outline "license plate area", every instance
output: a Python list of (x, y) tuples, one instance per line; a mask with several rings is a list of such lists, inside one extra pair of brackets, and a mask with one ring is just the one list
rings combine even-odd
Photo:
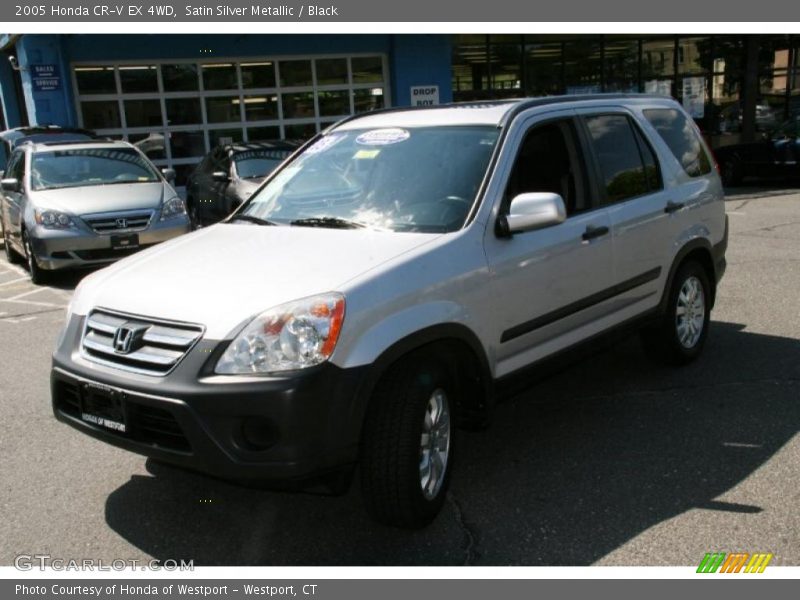
[(134, 249), (139, 247), (139, 236), (135, 233), (130, 234), (118, 235), (111, 235), (110, 239), (112, 249), (117, 250)]
[(80, 387), (80, 416), (83, 421), (123, 434), (127, 432), (127, 414), (125, 402), (120, 393), (112, 388), (87, 383)]

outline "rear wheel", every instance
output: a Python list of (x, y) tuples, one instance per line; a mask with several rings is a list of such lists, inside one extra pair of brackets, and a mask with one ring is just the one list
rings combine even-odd
[(382, 523), (407, 528), (417, 528), (425, 526), (435, 518), (444, 503), (452, 469), (455, 426), (453, 415), (455, 400), (453, 395), (454, 387), (447, 370), (433, 357), (418, 357), (403, 362), (392, 368), (380, 383), (373, 397), (366, 420), (361, 456), (361, 486), (366, 508), (372, 517)]
[(700, 355), (707, 337), (710, 319), (710, 310), (711, 288), (707, 274), (698, 262), (691, 260), (682, 265), (676, 273), (669, 295), (667, 309), (659, 324), (642, 332), (643, 345), (648, 355), (660, 361), (672, 364), (684, 364), (692, 361)]
[(5, 226), (4, 220), (0, 217), (0, 228), (2, 228), (2, 234), (4, 245), (4, 250), (7, 261), (12, 264), (17, 264), (21, 262), (21, 258), (17, 252), (12, 248), (9, 234)]
[(33, 251), (29, 236), (27, 231), (23, 230), (22, 234), (22, 238), (25, 254), (25, 258), (29, 272), (31, 277), (31, 281), (35, 284), (42, 284), (47, 282), (48, 272), (40, 268)]

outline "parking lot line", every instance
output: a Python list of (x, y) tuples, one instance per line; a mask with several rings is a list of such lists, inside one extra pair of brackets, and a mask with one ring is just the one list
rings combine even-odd
[(27, 280), (29, 278), (25, 277), (22, 277), (8, 281), (0, 283), (0, 287), (16, 283)]
[(4, 299), (0, 298), (0, 302), (9, 302), (15, 304), (29, 305), (46, 307), (51, 308), (56, 308), (65, 309), (67, 305), (65, 304), (59, 304), (47, 302), (24, 300)]
[(9, 301), (13, 301), (18, 300), (24, 297), (38, 293), (48, 289), (44, 287), (40, 287), (33, 290), (30, 290), (9, 298), (5, 300)]

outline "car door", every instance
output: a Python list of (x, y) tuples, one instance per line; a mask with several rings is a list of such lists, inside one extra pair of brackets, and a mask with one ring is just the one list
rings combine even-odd
[(19, 183), (19, 191), (4, 191), (4, 222), (8, 229), (8, 234), (14, 245), (21, 246), (21, 223), (24, 212), (25, 184), (25, 153), (18, 150), (12, 154), (8, 164), (8, 168), (5, 176), (8, 178), (15, 178)]
[(667, 271), (672, 239), (678, 233), (671, 222), (686, 205), (664, 188), (661, 167), (656, 154), (634, 116), (625, 109), (614, 107), (601, 110), (581, 110), (579, 114), (592, 150), (602, 204), (608, 208), (612, 232), (615, 294), (609, 301), (610, 316), (616, 322), (623, 321), (656, 305), (660, 299), (661, 282)]
[(487, 228), (484, 243), (497, 308), (493, 329), (499, 343), (496, 347), (496, 375), (500, 377), (578, 341), (598, 330), (598, 322), (605, 310), (603, 297), (612, 282), (612, 247), (608, 209), (599, 206), (585, 156), (586, 141), (579, 128), (573, 111), (560, 111), (546, 116), (532, 116), (521, 124), (506, 142), (516, 147), (515, 158), (505, 174), (496, 174), (505, 178), (499, 213), (506, 213), (512, 197), (524, 192), (552, 192), (560, 194), (566, 203), (567, 219), (558, 225), (505, 237), (496, 235), (493, 222)]

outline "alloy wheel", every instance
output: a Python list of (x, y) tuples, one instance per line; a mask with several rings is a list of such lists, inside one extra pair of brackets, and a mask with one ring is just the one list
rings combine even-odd
[(444, 390), (437, 388), (431, 395), (428, 401), (425, 414), (420, 442), (420, 462), (419, 469), (420, 485), (424, 496), (428, 501), (436, 498), (445, 479), (450, 451), (450, 412), (447, 396)]

